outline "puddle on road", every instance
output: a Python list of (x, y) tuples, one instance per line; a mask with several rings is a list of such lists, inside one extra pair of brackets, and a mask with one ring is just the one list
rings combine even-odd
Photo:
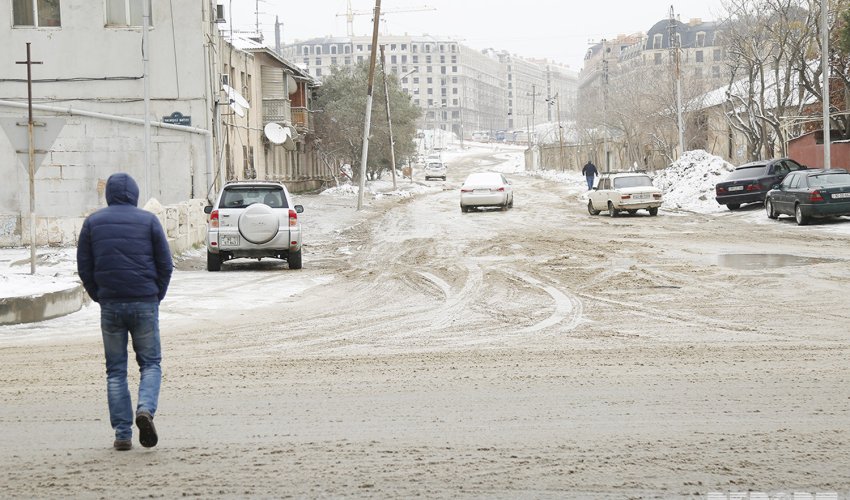
[(757, 269), (812, 265), (816, 264), (838, 262), (836, 259), (809, 257), (805, 257), (787, 254), (726, 254), (724, 255), (719, 255), (717, 262), (719, 266), (740, 269)]

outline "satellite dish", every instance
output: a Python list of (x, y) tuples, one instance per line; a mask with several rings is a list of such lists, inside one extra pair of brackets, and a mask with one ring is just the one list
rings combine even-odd
[(251, 108), (249, 102), (240, 94), (236, 90), (231, 87), (227, 85), (222, 85), (222, 89), (224, 90), (231, 102), (238, 104), (241, 107), (247, 109)]
[(286, 139), (283, 144), (284, 148), (289, 151), (293, 151), (297, 149), (295, 140), (298, 135), (296, 129), (290, 125), (283, 127), (286, 132)]
[(277, 144), (283, 144), (287, 139), (291, 137), (291, 134), (289, 129), (280, 125), (279, 123), (271, 122), (264, 126), (264, 133), (270, 142)]
[(287, 74), (286, 77), (288, 92), (290, 95), (295, 94), (298, 90), (297, 83), (295, 79), (290, 75)]
[(230, 103), (230, 107), (234, 112), (234, 113), (240, 117), (244, 117), (245, 116), (245, 112), (242, 106), (241, 106), (236, 102), (235, 101)]

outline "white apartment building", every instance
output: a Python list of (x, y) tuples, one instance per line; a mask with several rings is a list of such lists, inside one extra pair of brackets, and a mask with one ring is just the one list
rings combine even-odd
[[(495, 131), (518, 129), (524, 132), (533, 122), (540, 123), (550, 120), (550, 106), (546, 100), (559, 93), (563, 116), (572, 108), (577, 86), (577, 74), (564, 67), (544, 61), (535, 61), (493, 50), (479, 51), (466, 46), (453, 39), (424, 35), (420, 36), (380, 36), (379, 43), (385, 47), (385, 63), (389, 71), (399, 76), (402, 87), (424, 112), (420, 128), (450, 130), (466, 138), (471, 138), (474, 132), (485, 132), (492, 136)], [(371, 47), (371, 37), (327, 37), (295, 42), (284, 47), (285, 58), (296, 62), (312, 76), (320, 79), (330, 74), (334, 67), (345, 67), (369, 60)]]

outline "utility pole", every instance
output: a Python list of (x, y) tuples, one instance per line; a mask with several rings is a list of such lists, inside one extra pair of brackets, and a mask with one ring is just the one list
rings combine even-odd
[(27, 57), (26, 61), (17, 61), (16, 64), (27, 64), (27, 70), (28, 110), (28, 162), (29, 184), (30, 232), (30, 248), (31, 274), (36, 274), (36, 225), (35, 202), (35, 157), (34, 126), (32, 102), (32, 75), (31, 68), (33, 64), (43, 64), (39, 61), (32, 61), (31, 56), (31, 42), (26, 42), (27, 53)]
[(560, 155), (561, 171), (565, 170), (565, 157), (564, 148), (563, 127), (561, 121), (560, 102), (559, 93), (556, 93), (554, 97), (556, 99), (558, 122), (559, 135)]
[[(532, 127), (532, 133), (536, 136), (535, 114), (536, 116), (536, 96), (541, 94), (536, 93), (536, 84), (532, 84), (532, 92), (526, 94), (532, 97), (532, 113), (531, 117)], [(533, 146), (534, 142), (532, 139), (531, 143)]]
[(672, 4), (670, 8), (669, 27), (669, 43), (671, 56), (671, 60), (674, 65), (674, 69), (676, 92), (678, 133), (678, 137), (680, 148), (680, 155), (685, 152), (686, 146), (684, 139), (684, 128), (682, 112), (681, 83), (680, 58), (681, 58), (680, 47), (680, 39), (677, 35), (677, 24)]
[(150, 20), (149, 3), (142, 0), (143, 12), (143, 29), (142, 33), (143, 43), (143, 59), (144, 113), (144, 145), (145, 179), (145, 195), (149, 201), (152, 197), (151, 184), (150, 180), (151, 174), (151, 134), (150, 111), (150, 86), (149, 63), (149, 34)]
[(828, 0), (821, 0), (821, 25), (822, 47), (821, 63), (823, 79), (822, 87), (823, 119), (823, 149), (824, 147), (823, 159), (824, 163), (823, 168), (827, 169), (831, 168), (831, 136), (829, 83), (830, 69), (828, 57), (829, 45), (828, 22)]
[(366, 169), (368, 157), (368, 148), (371, 119), (371, 115), (373, 96), (373, 91), (374, 75), (376, 64), (378, 35), (380, 19), (380, 8), (381, 0), (376, 0), (376, 4), (374, 9), (373, 30), (370, 64), (368, 76), (366, 109), (362, 147), (358, 196), (357, 206), (357, 210), (362, 210), (365, 187)]
[(608, 85), (609, 81), (609, 69), (608, 67), (606, 39), (602, 39), (602, 90), (603, 104), (602, 109), (603, 141), (603, 150), (605, 170), (606, 172), (610, 172), (609, 160), (608, 145), (607, 114)]
[(386, 71), (385, 66), (385, 45), (380, 45), (380, 55), (381, 67), (383, 78), (383, 83), (386, 101), (386, 111), (388, 126), (390, 144), (391, 162), (391, 171), (392, 175), (393, 189), (397, 190), (396, 173), (396, 164), (394, 148), (394, 142), (391, 117), (389, 92), (388, 88)]

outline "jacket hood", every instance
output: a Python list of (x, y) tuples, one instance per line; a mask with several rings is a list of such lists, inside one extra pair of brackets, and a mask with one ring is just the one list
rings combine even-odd
[(108, 205), (126, 205), (137, 206), (139, 195), (139, 188), (136, 182), (129, 174), (123, 173), (111, 174), (107, 181), (105, 193), (106, 200)]

